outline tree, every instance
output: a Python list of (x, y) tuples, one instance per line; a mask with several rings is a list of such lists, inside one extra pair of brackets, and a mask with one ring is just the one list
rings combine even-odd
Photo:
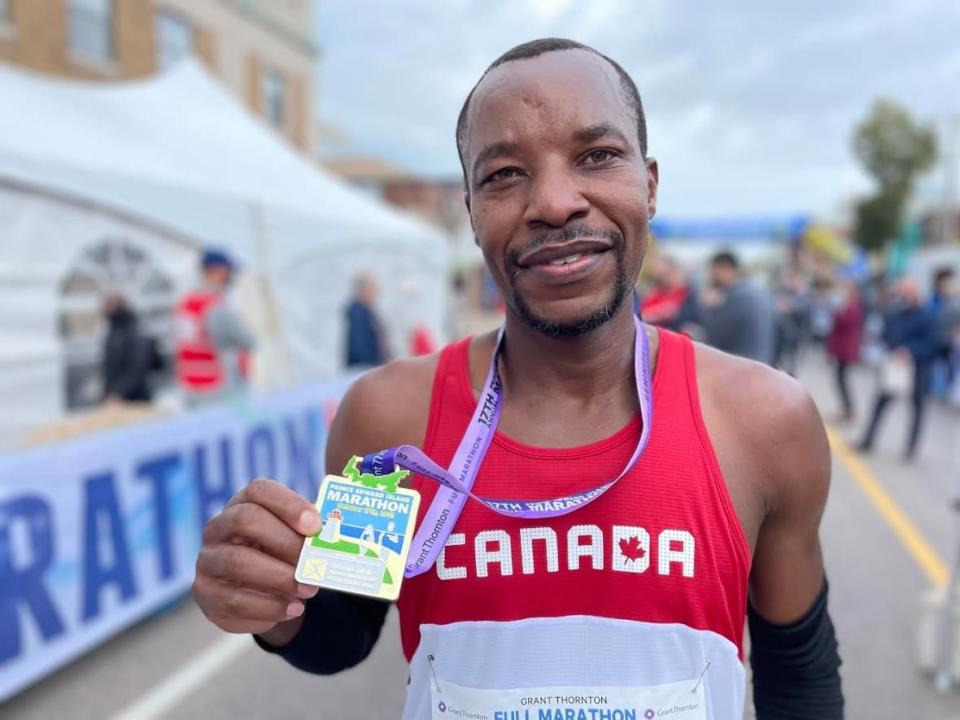
[(936, 140), (932, 129), (915, 122), (905, 108), (891, 101), (881, 99), (875, 103), (869, 115), (856, 129), (853, 140), (854, 154), (878, 184), (878, 193), (857, 203), (856, 236), (857, 243), (868, 250), (882, 249), (898, 232), (915, 177), (929, 167), (936, 158)]

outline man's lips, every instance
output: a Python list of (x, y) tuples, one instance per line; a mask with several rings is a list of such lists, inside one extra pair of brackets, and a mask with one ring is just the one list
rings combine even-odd
[(611, 249), (611, 245), (601, 240), (593, 239), (589, 240), (578, 240), (566, 243), (545, 245), (521, 255), (517, 260), (517, 265), (522, 268), (528, 268), (540, 265), (560, 266), (575, 263), (581, 260), (583, 256), (601, 253)]
[(593, 275), (596, 270), (601, 267), (605, 260), (614, 257), (612, 253), (592, 248), (588, 251), (584, 251), (570, 255), (562, 255), (555, 260), (541, 262), (518, 268), (515, 278), (524, 277), (541, 285), (550, 285), (554, 286), (567, 285), (585, 280)]

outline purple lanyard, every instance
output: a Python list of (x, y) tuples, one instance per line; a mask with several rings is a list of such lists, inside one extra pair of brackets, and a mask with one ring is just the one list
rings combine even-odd
[[(641, 436), (631, 457), (618, 476), (591, 489), (571, 495), (541, 501), (497, 500), (477, 496), (471, 490), (497, 428), (503, 401), (502, 385), (497, 362), (503, 343), (503, 328), (499, 331), (496, 346), (483, 390), (470, 424), (451, 462), (449, 471), (440, 467), (416, 447), (405, 445), (364, 456), (360, 466), (362, 472), (383, 475), (393, 472), (399, 467), (432, 479), (441, 485), (413, 538), (412, 551), (405, 570), (405, 578), (413, 577), (426, 571), (435, 563), (469, 496), (496, 513), (510, 517), (532, 519), (552, 518), (568, 514), (586, 505), (601, 496), (629, 472), (641, 456), (649, 440), (652, 420), (652, 399), (649, 343), (639, 318), (635, 317), (636, 334), (634, 366), (642, 423)], [(454, 468), (459, 468), (457, 476), (453, 474)]]

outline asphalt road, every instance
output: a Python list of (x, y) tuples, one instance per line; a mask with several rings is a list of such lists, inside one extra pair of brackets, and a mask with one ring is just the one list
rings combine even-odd
[[(822, 534), (832, 596), (831, 609), (841, 642), (844, 681), (850, 720), (960, 720), (960, 693), (939, 696), (916, 666), (917, 628), (922, 600), (952, 556), (953, 523), (948, 504), (955, 484), (960, 482), (960, 412), (941, 406), (932, 406), (919, 459), (911, 465), (900, 460), (907, 414), (903, 406), (891, 409), (876, 452), (859, 464), (843, 440), (855, 441), (861, 426), (836, 427), (833, 483)], [(406, 668), (400, 651), (396, 618), (392, 612), (374, 655), (357, 668), (330, 679), (304, 675), (257, 649), (249, 638), (224, 635), (208, 624), (188, 600), (135, 627), (0, 707), (0, 717), (20, 720), (57, 718), (90, 719), (308, 718), (312, 720), (397, 717), (403, 702)], [(836, 404), (825, 362), (814, 352), (803, 363), (801, 378), (818, 402), (827, 421), (836, 414)], [(870, 377), (864, 370), (855, 377), (861, 417), (869, 411)]]

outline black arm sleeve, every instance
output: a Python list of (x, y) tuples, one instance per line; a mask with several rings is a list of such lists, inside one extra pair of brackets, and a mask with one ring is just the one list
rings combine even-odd
[(378, 639), (390, 603), (382, 601), (325, 590), (321, 590), (316, 596), (306, 602), (301, 629), (291, 642), (281, 647), (271, 646), (255, 635), (254, 640), (264, 651), (279, 655), (292, 665), (304, 671), (324, 675), (330, 675), (355, 666), (367, 657)]
[(844, 704), (839, 669), (841, 663), (833, 626), (827, 610), (828, 585), (825, 579), (823, 588), (812, 606), (802, 618), (788, 625), (774, 625), (763, 619), (751, 605), (748, 609), (751, 650), (750, 661), (753, 674), (753, 692), (757, 720), (842, 720)]

